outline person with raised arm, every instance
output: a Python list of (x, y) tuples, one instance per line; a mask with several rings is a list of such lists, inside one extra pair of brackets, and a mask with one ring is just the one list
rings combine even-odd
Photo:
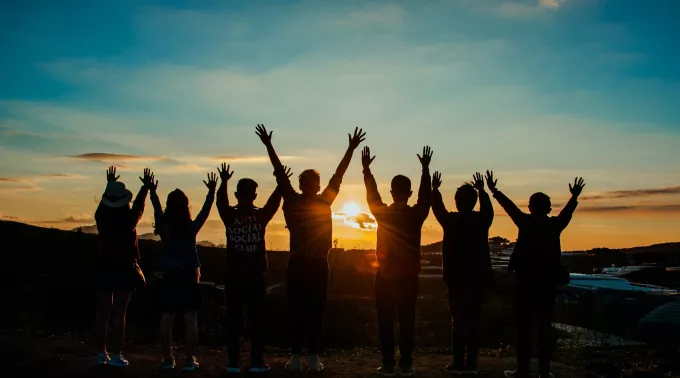
[(561, 249), (560, 236), (569, 223), (578, 204), (578, 198), (585, 185), (583, 178), (575, 178), (573, 185), (569, 184), (571, 197), (558, 216), (549, 216), (552, 209), (550, 197), (540, 192), (533, 194), (529, 200), (529, 214), (523, 212), (506, 196), (498, 188), (492, 172), (487, 171), (486, 180), (490, 191), (518, 228), (518, 236), (517, 243), (511, 256), (508, 269), (516, 274), (515, 307), (518, 339), (517, 352), (517, 366), (515, 371), (506, 371), (505, 376), (509, 378), (528, 378), (530, 374), (530, 361), (532, 342), (532, 321), (536, 320), (538, 335), (539, 367), (539, 377), (544, 378), (552, 377), (550, 370), (550, 361), (553, 349), (552, 320), (556, 292), (555, 287), (569, 283), (569, 273), (561, 264)]
[(356, 128), (353, 135), (349, 135), (349, 144), (345, 154), (338, 166), (328, 185), (321, 193), (320, 176), (316, 170), (310, 169), (303, 171), (299, 176), (299, 186), (301, 193), (295, 191), (272, 144), (272, 132), (268, 132), (263, 124), (256, 127), (256, 133), (266, 147), (283, 197), (283, 212), (290, 235), (290, 258), (288, 263), (286, 284), (289, 297), (291, 358), (285, 365), (286, 370), (298, 372), (302, 370), (301, 356), (304, 342), (306, 338), (309, 355), (308, 362), (308, 370), (312, 372), (321, 372), (324, 367), (320, 359), (323, 316), (326, 300), (329, 274), (328, 255), (332, 245), (332, 215), (331, 206), (338, 194), (343, 177), (351, 161), (354, 152), (365, 138), (363, 130)]
[[(122, 348), (125, 340), (126, 314), (129, 302), (133, 291), (144, 287), (145, 283), (144, 277), (138, 263), (140, 257), (136, 227), (143, 214), (149, 187), (145, 184), (150, 171), (146, 168), (144, 172), (144, 178), (140, 178), (144, 184), (140, 189), (130, 207), (133, 195), (118, 178), (115, 167), (111, 166), (106, 172), (107, 186), (95, 213), (95, 219), (102, 251), (97, 255), (96, 264), (97, 314), (95, 325), (95, 340), (98, 353), (96, 364), (120, 367), (128, 366), (129, 362), (122, 356)], [(107, 351), (107, 339), (111, 315), (112, 315), (113, 353), (110, 357)]]
[[(452, 319), (452, 332), (453, 362), (446, 367), (445, 372), (456, 375), (476, 375), (479, 349), (479, 319), (485, 290), (493, 283), (493, 276), (488, 241), (489, 229), (493, 221), (494, 215), (491, 199), (484, 189), (484, 177), (479, 173), (474, 174), (472, 182), (463, 185), (457, 189), (455, 196), (457, 212), (449, 212), (445, 207), (440, 189), (442, 181), (440, 172), (434, 172), (432, 183), (433, 192), (432, 207), (434, 215), (444, 230), (442, 253), (443, 267), (443, 277), (449, 293), (449, 303)], [(479, 198), (480, 210), (474, 211)]]
[(172, 329), (176, 313), (183, 313), (185, 334), (185, 360), (182, 370), (187, 371), (195, 371), (200, 367), (195, 353), (198, 335), (197, 322), (197, 312), (203, 308), (203, 298), (200, 288), (200, 263), (196, 247), (196, 237), (207, 220), (214, 202), (217, 177), (216, 173), (209, 173), (207, 182), (203, 181), (208, 190), (204, 203), (196, 218), (192, 220), (188, 196), (178, 188), (168, 195), (164, 212), (156, 191), (158, 184), (153, 174), (145, 176), (145, 185), (151, 189), (151, 201), (154, 209), (155, 233), (160, 236), (163, 248), (159, 258), (162, 275), (158, 289), (158, 302), (162, 315), (160, 327), (164, 357), (161, 369), (174, 369), (176, 365), (172, 345)]
[[(268, 266), (266, 253), (265, 232), (267, 225), (277, 212), (281, 203), (281, 191), (277, 186), (263, 207), (259, 208), (254, 205), (257, 194), (258, 183), (247, 177), (237, 181), (235, 196), (237, 200), (236, 206), (230, 205), (227, 189), (228, 183), (234, 173), (224, 162), (218, 170), (221, 180), (217, 195), (216, 205), (226, 229), (227, 245), (224, 267), (224, 275), (227, 316), (227, 326), (228, 362), (226, 369), (227, 374), (238, 374), (242, 371), (239, 366), (240, 358), (240, 340), (242, 325), (243, 308), (247, 307), (251, 344), (250, 373), (268, 373), (271, 367), (263, 360), (264, 338), (264, 325), (266, 293), (265, 279)], [(283, 167), (284, 172), (290, 176), (289, 169)]]
[(408, 206), (408, 201), (412, 194), (410, 179), (402, 175), (395, 176), (391, 183), (391, 192), (394, 203), (388, 206), (382, 200), (374, 177), (369, 167), (375, 158), (370, 156), (370, 148), (365, 146), (362, 153), (363, 176), (367, 192), (368, 205), (378, 224), (376, 256), (378, 265), (375, 280), (375, 294), (378, 317), (379, 335), (383, 358), (377, 373), (383, 376), (395, 376), (395, 354), (394, 325), (396, 317), (399, 323), (400, 335), (399, 349), (401, 358), (399, 362), (400, 376), (413, 376), (415, 372), (412, 354), (414, 349), (416, 304), (419, 288), (421, 229), (429, 213), (431, 202), (431, 189), (429, 167), (433, 152), (429, 146), (424, 147), (422, 156), (418, 155), (422, 168), (422, 172), (417, 203), (413, 206)]

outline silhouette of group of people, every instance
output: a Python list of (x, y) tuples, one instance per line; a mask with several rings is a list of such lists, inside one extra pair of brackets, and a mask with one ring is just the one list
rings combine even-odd
[[(154, 229), (164, 245), (159, 262), (162, 273), (156, 297), (162, 315), (160, 330), (164, 354), (161, 367), (168, 370), (176, 367), (172, 344), (172, 327), (176, 313), (183, 314), (186, 334), (184, 370), (191, 371), (200, 368), (195, 353), (198, 332), (196, 314), (204, 306), (199, 284), (201, 267), (196, 248), (196, 236), (206, 221), (215, 202), (227, 236), (224, 270), (227, 317), (227, 373), (240, 373), (240, 338), (243, 310), (247, 309), (251, 341), (250, 373), (267, 373), (270, 369), (263, 358), (267, 260), (264, 230), (283, 202), (283, 213), (290, 236), (290, 255), (287, 267), (286, 287), (289, 300), (289, 333), (291, 358), (285, 365), (286, 371), (301, 372), (303, 349), (308, 349), (307, 370), (321, 373), (322, 329), (329, 274), (328, 255), (332, 245), (332, 206), (355, 151), (365, 139), (366, 133), (357, 128), (349, 135), (347, 151), (323, 191), (320, 174), (311, 168), (299, 174), (299, 192), (292, 186), (290, 169), (282, 164), (272, 144), (272, 132), (257, 124), (256, 133), (266, 148), (273, 167), (277, 185), (262, 208), (255, 206), (258, 184), (250, 178), (239, 179), (235, 190), (236, 205), (230, 203), (227, 188), (234, 171), (224, 163), (204, 181), (209, 192), (198, 215), (192, 219), (188, 196), (177, 188), (168, 195), (164, 210), (157, 194), (158, 181), (149, 169), (145, 169), (140, 189), (135, 198), (117, 178), (115, 166), (107, 171), (107, 187), (95, 215), (102, 248), (97, 260), (98, 307), (96, 324), (97, 364), (122, 367), (130, 364), (121, 354), (125, 331), (125, 316), (131, 293), (145, 286), (144, 275), (137, 263), (139, 256), (136, 227), (143, 213), (146, 199), (149, 192), (154, 211)], [(494, 283), (487, 236), (495, 214), (487, 188), (518, 227), (518, 239), (508, 267), (517, 276), (515, 306), (518, 336), (517, 369), (504, 374), (510, 378), (529, 376), (532, 322), (537, 322), (540, 377), (550, 377), (551, 323), (556, 287), (568, 283), (570, 274), (561, 264), (560, 234), (569, 223), (584, 185), (583, 179), (578, 178), (570, 185), (571, 199), (557, 216), (551, 218), (551, 201), (547, 195), (539, 192), (530, 197), (528, 214), (523, 212), (499, 190), (493, 172), (475, 173), (472, 181), (459, 187), (455, 194), (456, 212), (446, 210), (440, 189), (442, 182), (440, 173), (429, 174), (433, 151), (427, 145), (418, 156), (422, 170), (416, 205), (407, 205), (413, 193), (410, 178), (398, 174), (391, 181), (392, 205), (384, 204), (371, 169), (375, 157), (367, 146), (362, 151), (361, 160), (369, 207), (378, 224), (377, 233), (375, 293), (382, 361), (376, 372), (383, 376), (413, 376), (415, 372), (413, 360), (416, 303), (419, 289), (421, 230), (431, 208), (443, 231), (443, 278), (447, 286), (452, 320), (453, 361), (444, 370), (454, 375), (476, 375), (478, 367), (479, 320), (485, 293)], [(399, 362), (395, 358), (395, 321), (400, 325)], [(112, 323), (112, 354), (107, 354), (107, 337), (110, 319)], [(480, 211), (473, 210), (479, 200)]]

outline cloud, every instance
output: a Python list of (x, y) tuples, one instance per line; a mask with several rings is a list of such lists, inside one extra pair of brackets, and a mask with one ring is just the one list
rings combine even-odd
[(350, 216), (343, 212), (337, 212), (333, 214), (333, 218), (338, 220), (342, 220), (344, 224), (349, 226), (353, 228), (359, 229), (365, 231), (375, 231), (377, 228), (377, 221), (372, 215), (367, 213), (361, 212), (355, 216)]
[(126, 154), (104, 153), (87, 153), (83, 154), (68, 156), (69, 158), (97, 162), (124, 162), (147, 161), (152, 161), (167, 160), (167, 157), (157, 156), (150, 156), (130, 155)]
[(644, 213), (667, 214), (680, 214), (680, 204), (657, 204), (655, 205), (614, 205), (592, 206), (585, 206), (577, 208), (577, 212), (600, 213)]
[(594, 195), (581, 197), (582, 200), (618, 199), (664, 195), (671, 195), (680, 194), (680, 186), (672, 186), (674, 187), (643, 189), (629, 190), (609, 191)]
[(73, 215), (58, 219), (48, 220), (41, 220), (34, 222), (40, 224), (61, 224), (65, 223), (74, 224), (90, 224), (94, 223), (94, 218), (91, 216), (78, 216)]
[(533, 5), (518, 1), (508, 1), (496, 6), (492, 11), (497, 15), (504, 18), (525, 19), (531, 19), (545, 14), (551, 11), (554, 11), (560, 8), (565, 4), (567, 0), (539, 0), (537, 4)]
[(538, 6), (543, 8), (554, 9), (561, 7), (568, 0), (539, 0), (539, 2)]
[[(217, 156), (212, 158), (212, 160), (223, 162), (232, 163), (261, 163), (270, 162), (269, 156)], [(279, 156), (279, 160), (289, 160), (299, 158), (294, 156)]]
[(14, 178), (0, 177), (0, 183), (21, 183), (26, 182), (26, 180), (17, 178)]

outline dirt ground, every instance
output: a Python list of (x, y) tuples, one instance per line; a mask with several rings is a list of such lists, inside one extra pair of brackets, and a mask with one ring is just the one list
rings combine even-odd
[[(160, 371), (160, 347), (156, 345), (140, 345), (130, 344), (126, 346), (125, 356), (130, 362), (130, 366), (125, 368), (99, 367), (94, 365), (95, 355), (90, 347), (86, 342), (70, 336), (23, 336), (3, 334), (1, 338), (3, 371), (9, 373), (6, 377), (154, 377), (226, 377), (225, 369), (226, 353), (225, 349), (200, 348), (198, 353), (201, 369), (195, 372), (183, 372), (180, 368), (173, 371)], [(329, 352), (323, 359), (326, 369), (322, 374), (296, 373), (288, 373), (283, 370), (287, 356), (280, 352), (272, 352), (266, 359), (273, 369), (267, 376), (274, 377), (316, 376), (329, 377), (355, 377), (374, 376), (374, 370), (380, 363), (379, 353), (373, 349), (353, 349), (349, 350)], [(448, 376), (442, 370), (451, 357), (441, 354), (418, 352), (415, 358), (415, 366), (420, 377), (443, 377)], [(503, 377), (503, 371), (514, 368), (514, 359), (510, 357), (483, 357), (480, 361), (480, 377)], [(557, 378), (570, 377), (598, 377), (594, 374), (580, 371), (565, 365), (553, 363), (553, 372)], [(243, 357), (243, 367), (247, 368), (248, 364), (247, 357)]]

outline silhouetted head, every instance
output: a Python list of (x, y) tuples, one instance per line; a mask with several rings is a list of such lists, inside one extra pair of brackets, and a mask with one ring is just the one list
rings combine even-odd
[(412, 195), (411, 186), (411, 182), (409, 178), (405, 176), (401, 175), (397, 175), (392, 179), (391, 184), (391, 192), (394, 202), (407, 202)]
[[(169, 228), (169, 232), (174, 236), (185, 236), (190, 234), (192, 229), (191, 224), (192, 223), (191, 214), (189, 206), (189, 200), (185, 193), (179, 189), (176, 189), (167, 196), (166, 208), (162, 218), (163, 225)], [(158, 230), (155, 231), (158, 235)]]
[(534, 215), (547, 216), (551, 211), (551, 202), (550, 197), (545, 194), (541, 192), (537, 192), (530, 197), (529, 204), (529, 209), (531, 214)]
[(456, 190), (455, 199), (456, 206), (459, 212), (469, 212), (473, 211), (478, 199), (478, 194), (476, 189), (472, 185), (468, 184), (464, 184)]
[(249, 178), (244, 178), (238, 181), (237, 187), (237, 191), (235, 193), (239, 205), (252, 205), (258, 194), (256, 193), (258, 185), (255, 181)]
[(303, 194), (304, 195), (314, 195), (318, 194), (321, 189), (320, 184), (320, 176), (319, 172), (313, 169), (309, 169), (302, 172), (299, 176), (299, 187)]

